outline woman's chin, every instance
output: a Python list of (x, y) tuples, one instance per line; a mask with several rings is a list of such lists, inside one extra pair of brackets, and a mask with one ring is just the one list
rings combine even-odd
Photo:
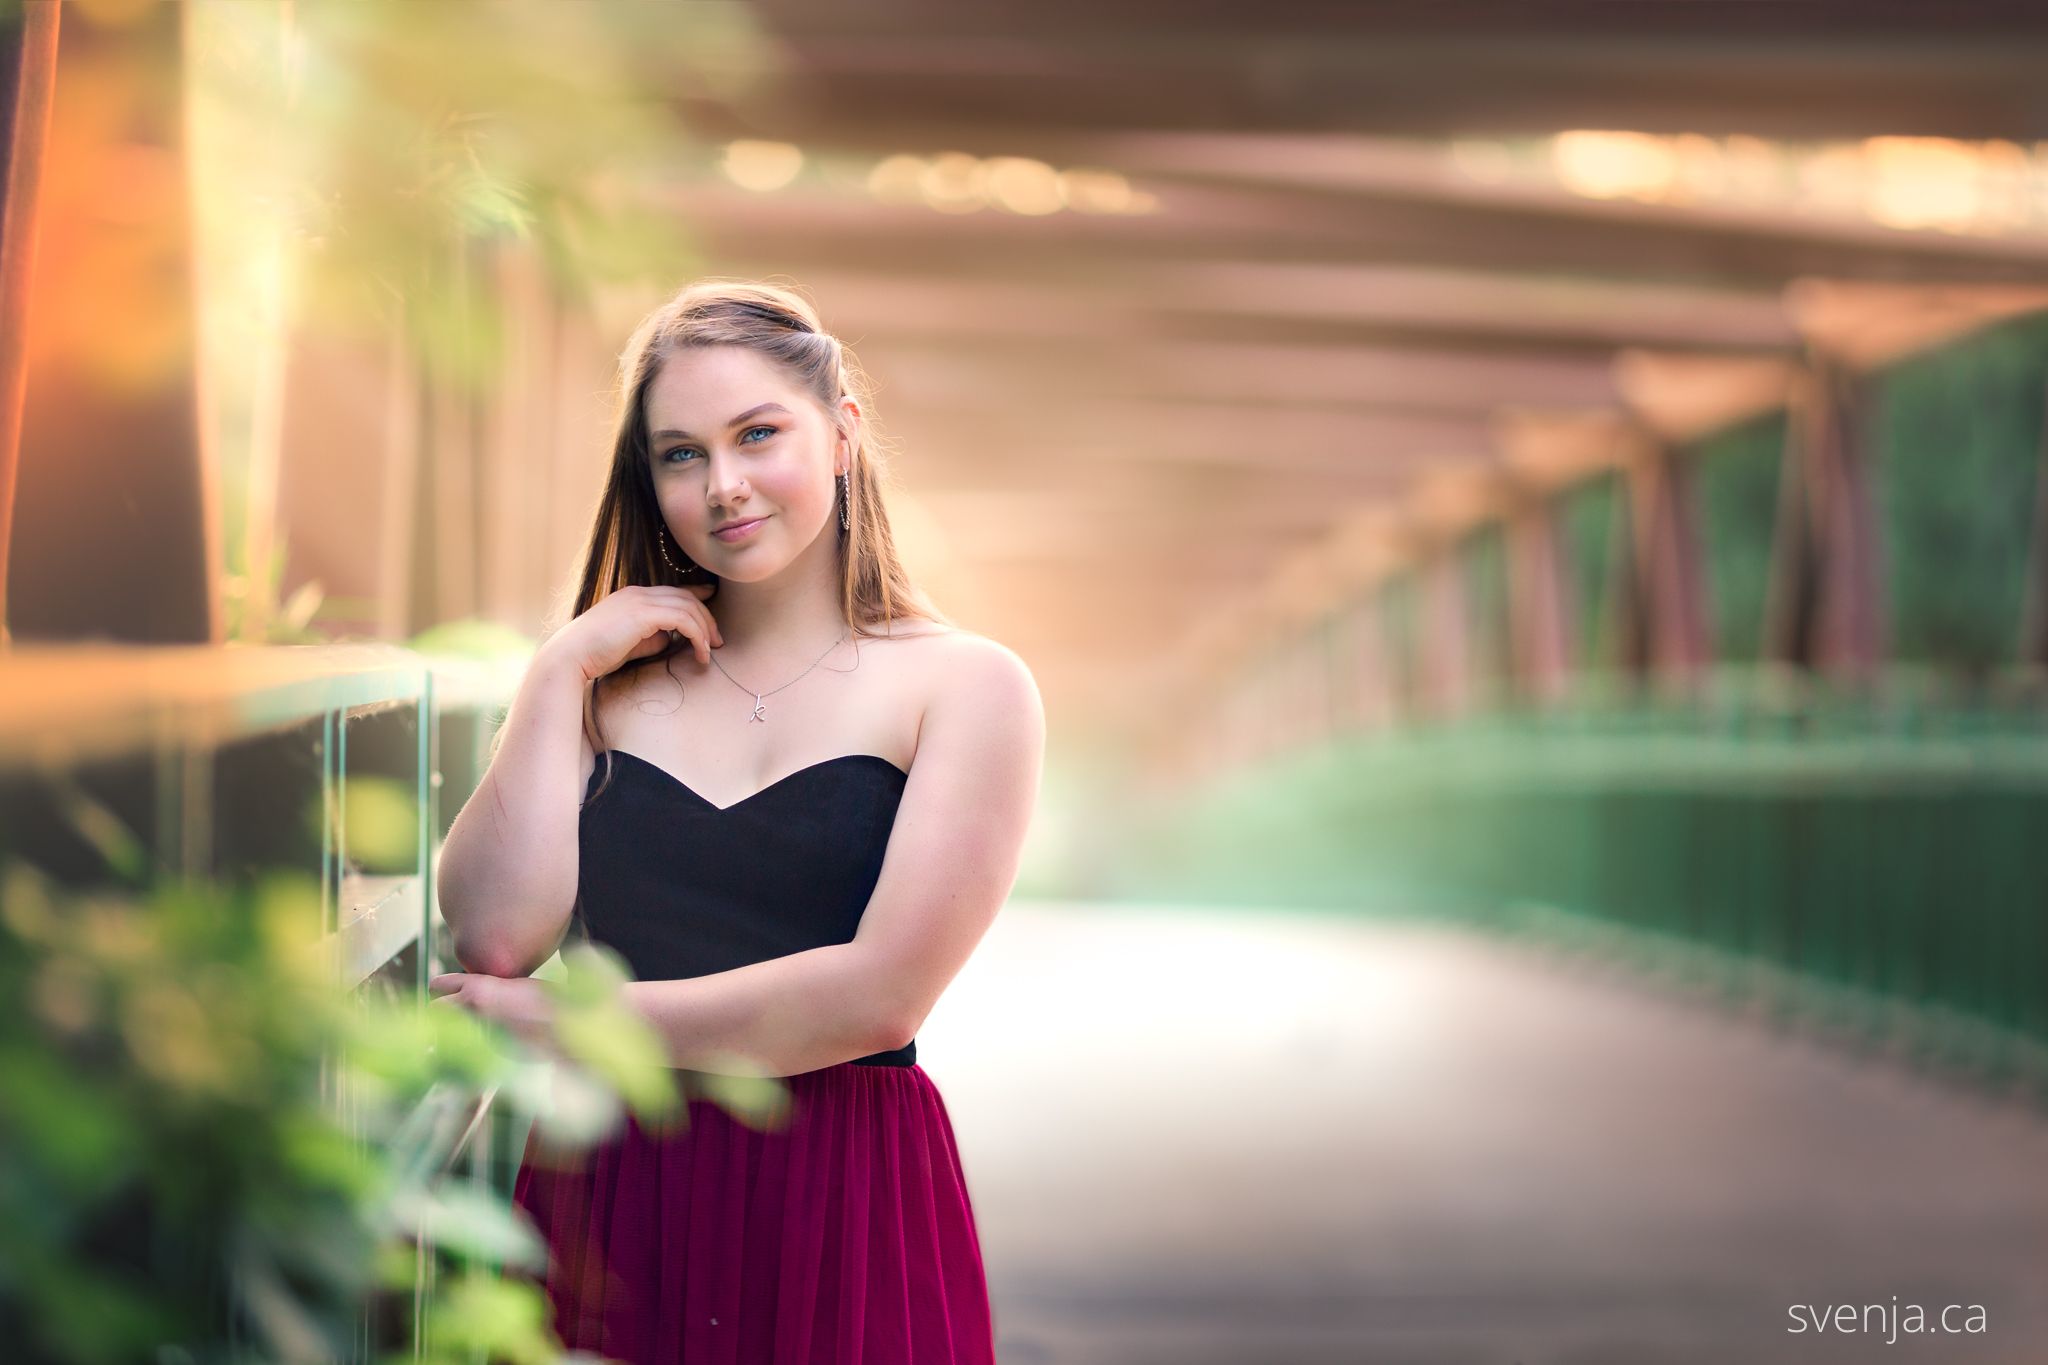
[(745, 556), (742, 562), (716, 566), (707, 566), (720, 583), (731, 584), (761, 582), (773, 577), (786, 565), (773, 562), (765, 557)]

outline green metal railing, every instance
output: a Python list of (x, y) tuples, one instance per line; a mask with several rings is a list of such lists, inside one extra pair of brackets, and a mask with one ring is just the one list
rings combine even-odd
[(1755, 1000), (1903, 1048), (1914, 1058), (2048, 1091), (2048, 704), (2024, 686), (2003, 698), (1947, 698), (1903, 676), (1858, 697), (1736, 675), (1694, 699), (1666, 704), (1620, 701), (1347, 738), (1319, 751), (1279, 758), (1154, 814), (1132, 832), (1133, 859), (1119, 893), (1142, 898), (1442, 916), (1628, 953), (1730, 1000)]
[[(318, 874), (322, 943), (338, 989), (420, 1002), (440, 961), (433, 872), (439, 840), (486, 767), (489, 738), (517, 683), (517, 661), (489, 664), (427, 657), (386, 645), (259, 648), (17, 647), (0, 659), (0, 849), (76, 889), (93, 889), (107, 872), (68, 837), (65, 812), (86, 805), (119, 821), (150, 852), (156, 877), (203, 880), (282, 870)], [(403, 1125), (391, 1158), (401, 1170), (472, 1181), (509, 1200), (523, 1134), (491, 1103), (445, 1088), (428, 1095)], [(351, 1133), (366, 1135), (344, 1057), (334, 1056), (323, 1074), (322, 1095)], [(434, 1289), (423, 1247), (413, 1309), (416, 1327), (428, 1321)], [(361, 1360), (375, 1353), (367, 1318), (355, 1346)], [(375, 829), (351, 827), (351, 810), (375, 813)], [(376, 804), (359, 799), (374, 783), (388, 798)]]

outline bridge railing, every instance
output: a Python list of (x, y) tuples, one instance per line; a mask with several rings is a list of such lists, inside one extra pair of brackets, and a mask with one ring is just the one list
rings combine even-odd
[(1681, 698), (1609, 692), (1576, 703), (1347, 736), (1248, 768), (1137, 819), (1119, 892), (1134, 897), (1448, 916), (1594, 951), (1624, 953), (1725, 999), (1797, 1014), (1865, 1043), (1899, 1047), (1916, 1059), (2048, 1093), (2048, 706), (2038, 676), (2016, 675), (1974, 688), (1927, 675), (1898, 674), (1861, 689), (1828, 688), (1783, 675), (1729, 674)]
[[(87, 893), (133, 881), (224, 882), (290, 871), (317, 879), (320, 941), (334, 987), (363, 999), (424, 1002), (429, 975), (449, 969), (434, 900), (434, 858), (448, 825), (487, 767), (490, 737), (517, 684), (519, 661), (485, 662), (426, 656), (393, 646), (169, 647), (20, 645), (0, 655), (0, 853), (33, 867), (54, 885)], [(524, 1133), (490, 1101), (442, 1088), (429, 1094), (399, 1128), (394, 1168), (469, 1181), (509, 1198)], [(322, 1073), (322, 1098), (360, 1140), (366, 1131), (345, 1058), (336, 1055)], [(110, 869), (95, 825), (118, 825), (122, 844), (141, 849), (149, 868)], [(415, 1288), (415, 1323), (425, 1322), (434, 1287), (424, 1273)], [(358, 1347), (372, 1351), (367, 1323)]]

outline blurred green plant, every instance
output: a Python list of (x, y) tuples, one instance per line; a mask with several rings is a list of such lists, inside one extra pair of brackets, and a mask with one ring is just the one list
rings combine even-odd
[(247, 643), (290, 644), (321, 643), (327, 638), (311, 624), (325, 597), (324, 585), (316, 580), (302, 584), (273, 612), (258, 605), (278, 602), (289, 556), (287, 539), (281, 535), (273, 541), (264, 566), (251, 566), (248, 572), (225, 575), (222, 582), (224, 639)]
[(418, 871), (418, 792), (414, 784), (389, 777), (366, 774), (351, 774), (342, 788), (343, 795), (336, 811), (329, 813), (318, 800), (307, 803), (302, 825), (316, 847), (321, 839), (321, 824), (333, 814), (340, 817), (331, 833), (334, 847), (345, 847), (346, 866), (352, 872), (374, 876), (409, 875)]
[[(656, 1035), (618, 999), (625, 968), (605, 948), (575, 947), (548, 988), (558, 1008), (557, 1048), (541, 1051), (463, 1009), (428, 1007), (384, 977), (344, 990), (320, 927), (319, 887), (311, 877), (279, 873), (243, 886), (182, 884), (67, 891), (20, 862), (0, 869), (0, 1325), (12, 1360), (97, 1365), (141, 1359), (319, 1361), (351, 1358), (364, 1321), (399, 1323), (397, 1339), (372, 1342), (390, 1361), (411, 1360), (414, 1329), (430, 1362), (558, 1360), (539, 1279), (546, 1251), (521, 1213), (454, 1171), (456, 1135), (486, 1101), (533, 1125), (551, 1151), (574, 1150), (615, 1132), (627, 1109), (650, 1121), (688, 1115)], [(732, 1077), (706, 1092), (747, 1122), (773, 1114), (785, 1091), (777, 1080)], [(149, 864), (119, 822), (104, 816), (80, 824), (121, 884)], [(415, 1285), (435, 1285), (425, 1322), (412, 1322)]]
[(512, 661), (524, 664), (535, 648), (535, 641), (524, 633), (501, 623), (475, 617), (440, 623), (421, 631), (405, 642), (406, 647), (419, 653), (489, 662)]
[(310, 584), (285, 604), (278, 514), (290, 373), (322, 353), (294, 343), (349, 338), (374, 355), (397, 343), (402, 365), (435, 393), (482, 397), (503, 383), (512, 316), (544, 291), (569, 312), (593, 313), (608, 288), (644, 284), (667, 288), (701, 267), (678, 188), (705, 160), (681, 114), (689, 100), (733, 98), (773, 71), (776, 57), (745, 4), (629, 0), (584, 4), (538, 0), (195, 0), (184, 10), (184, 73), (207, 427), (220, 480), (223, 605), (228, 639), (278, 643), (309, 641), (323, 590)]
[(323, 324), (401, 325), (413, 348), (444, 378), (479, 388), (495, 381), (503, 330), (505, 295), (487, 260), (465, 265), (462, 244), (506, 238), (533, 243), (551, 285), (581, 305), (604, 283), (672, 278), (691, 269), (695, 252), (683, 217), (664, 192), (691, 137), (679, 114), (682, 98), (734, 96), (770, 71), (774, 55), (745, 5), (619, 2), (591, 5), (515, 0), (325, 0), (296, 4), (199, 0), (189, 25), (189, 81), (204, 154), (218, 203), (202, 221), (221, 230), (282, 231), (288, 244), (285, 290)]

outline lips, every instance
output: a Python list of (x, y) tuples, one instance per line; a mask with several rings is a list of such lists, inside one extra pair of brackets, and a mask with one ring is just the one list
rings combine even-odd
[(764, 516), (731, 523), (712, 532), (719, 539), (727, 543), (743, 540), (751, 536), (768, 519)]

